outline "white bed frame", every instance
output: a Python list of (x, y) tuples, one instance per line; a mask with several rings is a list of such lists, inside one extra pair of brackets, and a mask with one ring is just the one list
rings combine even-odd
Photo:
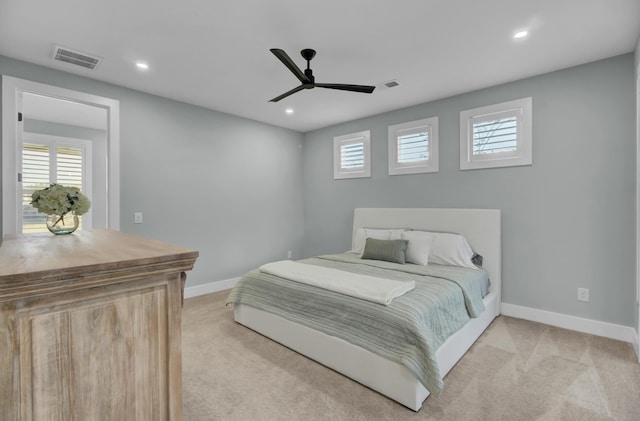
[[(475, 252), (484, 257), (483, 267), (488, 271), (491, 283), (490, 292), (484, 299), (485, 311), (477, 318), (471, 319), (464, 327), (449, 338), (435, 353), (442, 376), (446, 375), (500, 312), (501, 294), (501, 210), (487, 209), (365, 208), (359, 208), (354, 211), (353, 237), (358, 228), (407, 228), (422, 230), (459, 233), (465, 236)], [(343, 340), (309, 328), (264, 311), (244, 305), (234, 305), (234, 318), (238, 322), (274, 340), (383, 394), (415, 411), (419, 410), (429, 393), (410, 371), (405, 366), (388, 360)]]

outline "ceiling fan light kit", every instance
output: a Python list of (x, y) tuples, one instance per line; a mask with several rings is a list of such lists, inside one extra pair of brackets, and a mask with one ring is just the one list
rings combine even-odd
[(312, 69), (310, 67), (310, 61), (316, 56), (316, 51), (312, 49), (303, 49), (301, 52), (302, 57), (307, 61), (307, 67), (303, 72), (288, 55), (286, 52), (281, 49), (274, 48), (269, 50), (300, 80), (301, 84), (285, 93), (270, 100), (270, 102), (277, 102), (303, 89), (312, 89), (317, 87), (371, 94), (374, 90), (376, 86), (362, 85), (343, 84), (329, 83), (316, 83), (314, 78)]

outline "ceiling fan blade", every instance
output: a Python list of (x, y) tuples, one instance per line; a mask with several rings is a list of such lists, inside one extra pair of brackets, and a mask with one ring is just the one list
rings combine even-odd
[(300, 69), (287, 54), (286, 52), (281, 49), (276, 49), (274, 48), (269, 50), (293, 73), (304, 85), (310, 83), (309, 79)]
[(281, 95), (270, 100), (269, 102), (277, 102), (305, 88), (304, 85), (301, 85)]
[(364, 93), (370, 93), (374, 92), (375, 86), (362, 85), (342, 84), (320, 83), (316, 83), (315, 86), (318, 87), (333, 89), (349, 91)]

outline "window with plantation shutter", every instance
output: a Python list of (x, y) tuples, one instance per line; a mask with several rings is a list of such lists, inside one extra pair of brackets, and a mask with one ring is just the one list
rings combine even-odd
[(46, 231), (46, 227), (45, 223), (46, 215), (40, 213), (30, 205), (32, 192), (47, 187), (50, 183), (50, 161), (49, 146), (39, 144), (23, 143), (22, 164), (22, 200), (21, 200), (23, 220), (23, 233), (39, 232)]
[(429, 148), (430, 150), (430, 139), (431, 137), (430, 130), (425, 130), (417, 133), (405, 134), (401, 135), (396, 138), (397, 142), (397, 162), (400, 164), (407, 164), (428, 161), (430, 157)]
[(497, 167), (532, 165), (532, 98), (530, 97), (460, 112), (460, 166), (461, 170)]
[(364, 167), (364, 143), (358, 142), (357, 143), (347, 144), (342, 145), (341, 148), (340, 165), (341, 169), (349, 170), (354, 169), (360, 169)]
[(395, 175), (433, 172), (437, 172), (439, 168), (438, 159), (438, 117), (432, 117), (430, 118), (389, 126), (388, 130), (389, 164), (389, 175)]
[(57, 183), (61, 185), (78, 187), (82, 192), (83, 188), (82, 180), (83, 178), (83, 148), (64, 146), (58, 146), (56, 158), (57, 164)]
[(517, 151), (517, 118), (512, 116), (501, 118), (493, 117), (485, 121), (477, 121), (473, 123), (473, 155), (484, 155), (489, 154), (513, 152)]
[(357, 178), (370, 177), (371, 173), (370, 152), (370, 131), (363, 131), (356, 133), (340, 136), (334, 138), (334, 179)]
[[(47, 232), (45, 222), (47, 215), (40, 213), (30, 205), (32, 193), (38, 190), (43, 189), (53, 183), (77, 187), (90, 198), (90, 170), (91, 142), (84, 140), (25, 133), (23, 141), (22, 154), (22, 190), (21, 195), (22, 233)], [(85, 225), (88, 213), (80, 217), (80, 229)]]

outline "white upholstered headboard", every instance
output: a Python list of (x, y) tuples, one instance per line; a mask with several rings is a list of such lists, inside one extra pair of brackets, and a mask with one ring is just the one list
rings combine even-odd
[(405, 228), (409, 229), (456, 233), (465, 236), (474, 251), (483, 256), (483, 267), (489, 274), (491, 282), (490, 291), (498, 293), (498, 303), (501, 303), (501, 211), (497, 209), (452, 209), (430, 208), (355, 208), (352, 241), (358, 228)]

